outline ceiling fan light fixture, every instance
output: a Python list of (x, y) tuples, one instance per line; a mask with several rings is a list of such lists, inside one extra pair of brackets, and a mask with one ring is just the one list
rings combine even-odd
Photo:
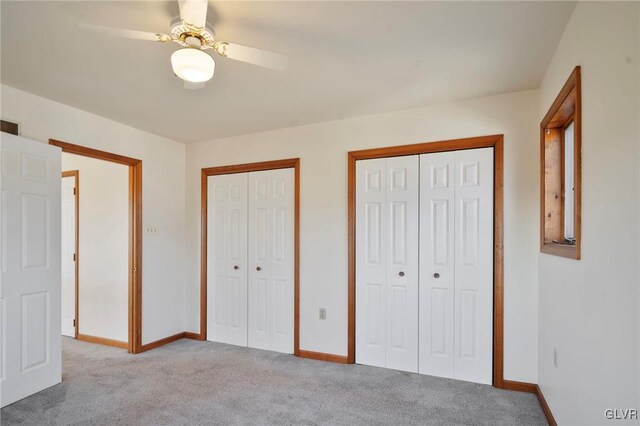
[(183, 80), (194, 83), (200, 83), (208, 81), (213, 77), (215, 68), (215, 61), (210, 55), (199, 49), (195, 48), (184, 48), (174, 52), (171, 57), (172, 68), (175, 74)]

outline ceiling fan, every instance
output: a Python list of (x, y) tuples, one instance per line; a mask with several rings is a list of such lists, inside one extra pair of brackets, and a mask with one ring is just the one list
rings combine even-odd
[(180, 78), (184, 80), (185, 88), (194, 89), (204, 87), (205, 82), (212, 78), (215, 70), (215, 60), (205, 51), (212, 50), (222, 57), (228, 58), (275, 70), (284, 70), (288, 64), (288, 58), (284, 55), (225, 41), (216, 40), (211, 26), (206, 22), (207, 8), (208, 4), (206, 0), (179, 0), (180, 16), (173, 19), (171, 23), (169, 34), (148, 32), (81, 23), (80, 27), (109, 35), (128, 38), (160, 42), (174, 42), (184, 47), (171, 54), (171, 62), (174, 73)]

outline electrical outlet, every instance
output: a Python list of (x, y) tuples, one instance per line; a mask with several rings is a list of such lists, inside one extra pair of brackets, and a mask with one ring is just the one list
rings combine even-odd
[(319, 311), (319, 316), (320, 320), (326, 320), (326, 308), (320, 308)]
[(147, 227), (146, 230), (146, 234), (150, 235), (154, 235), (158, 233), (158, 231), (157, 227)]
[(558, 363), (557, 348), (554, 348), (553, 351), (553, 363), (555, 368), (558, 368)]

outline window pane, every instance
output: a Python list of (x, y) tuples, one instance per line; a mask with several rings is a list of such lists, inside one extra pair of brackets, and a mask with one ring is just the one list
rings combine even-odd
[(565, 196), (564, 201), (564, 238), (567, 240), (574, 240), (575, 237), (574, 232), (574, 126), (573, 122), (565, 129), (564, 138), (564, 192)]

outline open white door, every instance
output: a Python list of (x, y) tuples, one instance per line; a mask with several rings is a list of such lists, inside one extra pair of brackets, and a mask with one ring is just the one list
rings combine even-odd
[(75, 265), (76, 259), (76, 209), (76, 176), (67, 176), (62, 178), (62, 290), (62, 335), (70, 337), (75, 337), (76, 320), (76, 269)]
[(0, 240), (1, 259), (0, 298), (0, 403), (2, 407), (61, 382), (61, 211), (61, 156), (59, 148), (8, 134), (2, 133), (0, 140), (1, 165)]

